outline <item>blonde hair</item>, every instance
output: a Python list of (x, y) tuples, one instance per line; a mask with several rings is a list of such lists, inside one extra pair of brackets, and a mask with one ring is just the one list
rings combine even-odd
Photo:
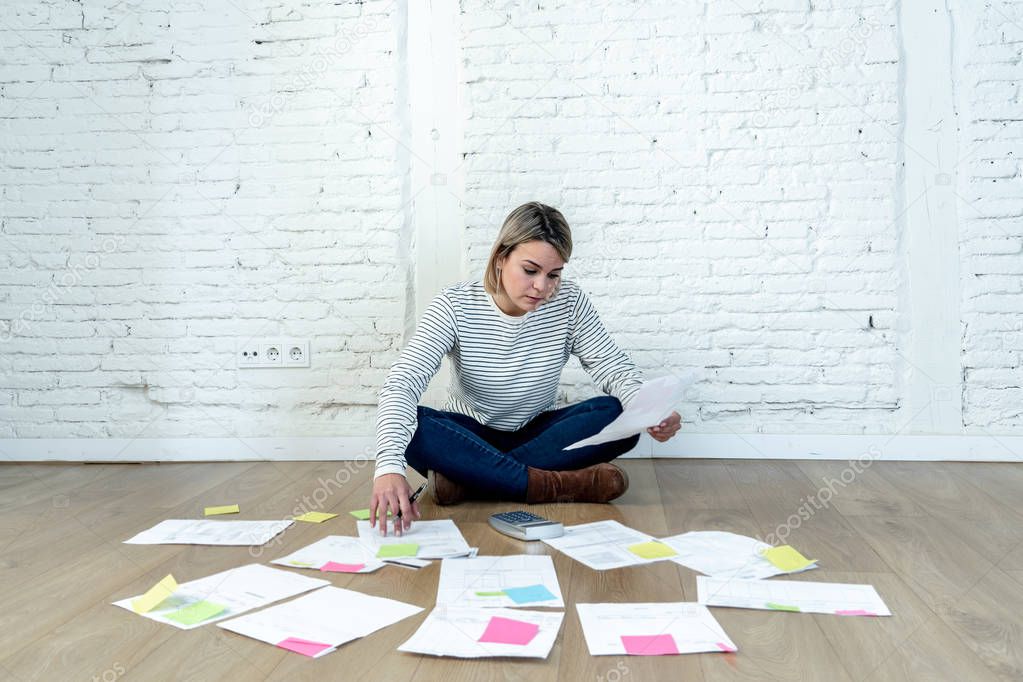
[[(519, 245), (533, 241), (542, 241), (549, 244), (555, 249), (562, 260), (567, 263), (572, 253), (572, 239), (570, 227), (561, 212), (554, 208), (538, 202), (529, 202), (516, 208), (506, 217), (493, 246), (484, 274), (483, 284), (486, 290), (495, 295), (502, 291), (498, 262), (507, 256)], [(553, 298), (560, 287), (560, 281), (549, 298)]]

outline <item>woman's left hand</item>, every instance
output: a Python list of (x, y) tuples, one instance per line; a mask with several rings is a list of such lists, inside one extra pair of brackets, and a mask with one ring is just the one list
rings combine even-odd
[(681, 422), (681, 417), (677, 412), (673, 412), (670, 416), (656, 425), (647, 429), (647, 432), (656, 440), (660, 442), (664, 442), (670, 439), (680, 430)]

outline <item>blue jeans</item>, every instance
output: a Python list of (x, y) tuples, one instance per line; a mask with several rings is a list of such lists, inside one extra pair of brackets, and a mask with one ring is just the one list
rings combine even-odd
[(570, 450), (561, 449), (598, 432), (622, 413), (622, 406), (616, 397), (602, 396), (560, 409), (542, 413), (516, 431), (501, 431), (481, 424), (469, 416), (419, 406), (417, 429), (405, 453), (407, 463), (422, 475), (433, 470), (488, 497), (519, 500), (525, 499), (528, 467), (551, 470), (572, 470), (611, 460), (635, 447), (639, 439), (638, 435), (617, 441)]

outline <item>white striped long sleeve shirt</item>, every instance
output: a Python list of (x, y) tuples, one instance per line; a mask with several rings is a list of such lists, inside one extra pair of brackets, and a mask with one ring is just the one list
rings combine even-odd
[(405, 474), (406, 465), (404, 453), (416, 430), (418, 401), (446, 355), (452, 359), (453, 375), (445, 410), (467, 415), (492, 428), (509, 432), (519, 429), (540, 413), (555, 408), (561, 372), (571, 353), (576, 355), (584, 368), (604, 392), (618, 398), (625, 406), (642, 385), (642, 374), (608, 334), (585, 293), (574, 282), (563, 280), (559, 291), (550, 301), (519, 317), (507, 315), (500, 310), (481, 282), (465, 282), (447, 288), (434, 298), (420, 320), (415, 333), (391, 369), (380, 393), (376, 432), (376, 477), (390, 473)]

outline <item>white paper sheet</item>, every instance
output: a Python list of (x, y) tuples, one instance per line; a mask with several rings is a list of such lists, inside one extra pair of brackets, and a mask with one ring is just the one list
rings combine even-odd
[(759, 554), (772, 546), (750, 537), (722, 531), (694, 531), (660, 539), (661, 542), (673, 548), (680, 555), (670, 560), (699, 572), (715, 577), (728, 578), (757, 579), (778, 575), (800, 572), (817, 568), (816, 564), (794, 571), (783, 571)]
[(872, 585), (774, 580), (769, 581), (759, 580), (726, 579), (697, 576), (698, 601), (709, 606), (807, 612), (855, 616), (890, 616), (891, 613)]
[(296, 568), (320, 569), (329, 562), (344, 564), (364, 564), (365, 568), (356, 572), (361, 573), (372, 572), (382, 567), (384, 563), (375, 557), (376, 551), (362, 543), (355, 537), (334, 535), (325, 537), (289, 555), (272, 561), (271, 563)]
[[(327, 580), (312, 578), (295, 573), (256, 564), (249, 564), (179, 585), (178, 589), (154, 609), (141, 615), (147, 618), (183, 629), (190, 629), (235, 616), (247, 611), (330, 584)], [(185, 625), (165, 617), (183, 608), (202, 601), (210, 602), (227, 607), (214, 617), (192, 625)], [(118, 601), (113, 604), (134, 612), (131, 603), (137, 596)]]
[[(552, 558), (545, 555), (513, 555), (509, 556), (487, 556), (470, 559), (446, 559), (442, 562), (436, 604), (440, 605), (482, 607), (486, 608), (539, 606), (565, 608)], [(553, 598), (517, 600), (507, 595), (493, 594), (509, 588), (524, 588), (542, 584)]]
[(655, 426), (672, 413), (682, 401), (685, 386), (692, 383), (693, 376), (689, 372), (684, 378), (671, 375), (648, 381), (641, 387), (629, 404), (619, 416), (595, 435), (576, 442), (563, 449), (568, 450), (619, 440), (642, 433), (649, 427)]
[(382, 536), (376, 528), (371, 527), (368, 521), (357, 521), (357, 528), (360, 540), (373, 550), (374, 557), (383, 544), (400, 544), (415, 543), (420, 546), (415, 558), (422, 559), (437, 559), (468, 555), (471, 550), (455, 523), (450, 520), (428, 520), (426, 521), (414, 521), (410, 529), (399, 536), (395, 536), (390, 530), (387, 536)]
[(680, 654), (703, 652), (734, 652), (737, 648), (707, 608), (698, 603), (675, 602), (671, 603), (618, 603), (576, 604), (577, 609), (589, 652), (592, 656), (609, 655), (624, 655), (628, 653), (623, 636), (629, 637), (670, 636)]
[[(399, 651), (432, 655), (466, 658), (495, 657), (519, 657), (546, 658), (552, 649), (564, 616), (564, 612), (540, 612), (508, 609), (438, 606), (429, 615), (413, 636), (399, 647)], [(493, 617), (529, 622), (539, 626), (539, 631), (527, 645), (478, 642)]]
[(188, 544), (226, 546), (255, 546), (264, 544), (293, 524), (293, 520), (268, 521), (172, 519), (163, 521), (125, 541), (124, 544)]
[(565, 527), (565, 534), (556, 538), (544, 539), (543, 542), (595, 570), (604, 570), (651, 563), (662, 559), (652, 560), (642, 558), (626, 548), (631, 545), (653, 541), (653, 537), (627, 527), (616, 521), (607, 520)]
[(422, 611), (421, 607), (390, 599), (366, 595), (355, 591), (332, 586), (328, 586), (294, 600), (247, 615), (222, 622), (218, 626), (230, 631), (275, 645), (292, 637), (331, 646), (312, 657), (320, 657), (344, 643), (363, 637)]

